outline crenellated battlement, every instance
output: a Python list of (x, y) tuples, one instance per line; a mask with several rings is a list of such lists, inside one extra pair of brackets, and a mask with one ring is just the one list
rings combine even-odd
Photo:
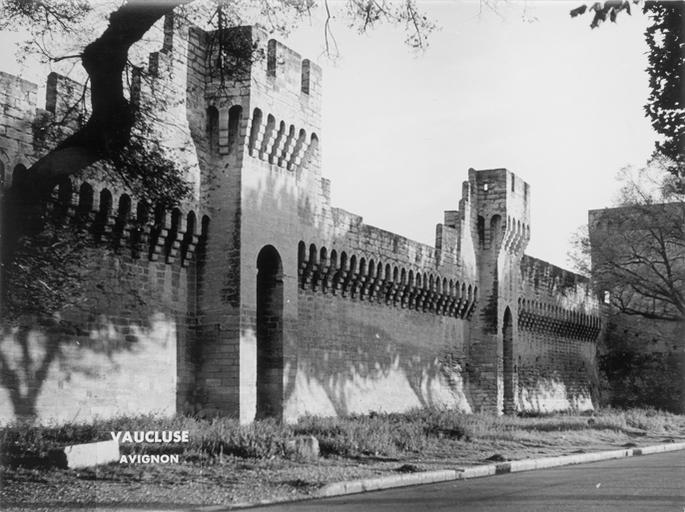
[(279, 89), (285, 88), (310, 97), (320, 97), (322, 72), (320, 67), (308, 59), (303, 59), (299, 54), (275, 39), (269, 39), (267, 44), (266, 73), (272, 87)]
[(16, 76), (0, 72), (0, 159), (5, 171), (4, 182), (6, 186), (11, 186), (11, 174), (16, 165), (28, 165), (46, 150), (45, 130), (52, 121), (58, 122), (59, 133), (66, 135), (74, 131), (86, 117), (90, 103), (89, 90), (81, 84), (56, 73), (49, 74), (44, 85), (45, 91), (45, 102), (39, 102), (38, 92), (44, 87)]
[(54, 115), (67, 120), (72, 120), (69, 116), (74, 116), (88, 114), (91, 108), (90, 93), (90, 87), (52, 71), (47, 78), (45, 110)]
[(469, 181), (464, 184), (468, 189), (476, 216), (476, 232), (480, 249), (500, 249), (513, 254), (522, 254), (530, 239), (530, 220), (529, 185), (514, 174), (506, 169), (474, 170), (469, 168)]
[(29, 112), (34, 112), (38, 104), (37, 99), (38, 86), (34, 83), (14, 75), (0, 71), (0, 98), (2, 101), (2, 115), (19, 120), (25, 120), (24, 115)]
[(539, 293), (563, 293), (570, 289), (582, 289), (584, 293), (591, 295), (590, 281), (587, 277), (580, 275), (531, 256), (525, 255), (521, 261), (521, 279)]
[(320, 103), (322, 73), (321, 68), (309, 59), (303, 57), (280, 41), (269, 37), (266, 31), (253, 26), (241, 26), (206, 32), (196, 27), (191, 27), (191, 35), (199, 49), (199, 54), (205, 61), (209, 94), (214, 90), (218, 92), (223, 88), (233, 88), (255, 80), (283, 97), (299, 97), (301, 102), (315, 101)]
[[(74, 223), (92, 232), (96, 241), (107, 240), (116, 252), (128, 249), (135, 260), (144, 257), (152, 261), (160, 260), (171, 264), (179, 257), (182, 266), (188, 265), (202, 236), (202, 229), (208, 229), (209, 217), (205, 215), (201, 224), (194, 210), (186, 206), (187, 211), (178, 208), (171, 210), (156, 208), (144, 201), (136, 201), (124, 190), (102, 185), (94, 185), (79, 174), (56, 187), (46, 205), (49, 219), (62, 223)], [(48, 75), (45, 85), (45, 103), (39, 108), (36, 96), (39, 85), (5, 73), (0, 73), (0, 85), (3, 91), (2, 102), (7, 105), (0, 116), (0, 125), (5, 127), (0, 144), (0, 160), (6, 161), (4, 183), (9, 188), (17, 179), (31, 179), (26, 167), (44, 152), (49, 141), (43, 140), (43, 132), (52, 120), (56, 122), (61, 134), (65, 136), (77, 129), (84, 122), (90, 107), (90, 90), (81, 83), (53, 72)]]
[(37, 84), (17, 76), (0, 71), (0, 103), (3, 107), (1, 116), (20, 121), (27, 122), (26, 115), (35, 116), (36, 111), (44, 111), (56, 115), (62, 115), (82, 108), (86, 110), (90, 108), (90, 92), (89, 88), (78, 82), (52, 71), (45, 80), (45, 101), (39, 104), (37, 96), (39, 88)]

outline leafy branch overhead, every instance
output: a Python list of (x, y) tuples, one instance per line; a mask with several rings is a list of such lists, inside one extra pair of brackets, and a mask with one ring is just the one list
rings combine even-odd
[(669, 159), (668, 172), (685, 179), (685, 88), (683, 82), (685, 71), (685, 2), (677, 1), (614, 0), (578, 6), (569, 12), (574, 17), (587, 14), (592, 16), (591, 27), (596, 28), (606, 21), (616, 22), (618, 16), (622, 11), (631, 15), (631, 4), (642, 7), (642, 12), (651, 20), (644, 34), (648, 49), (648, 67), (650, 94), (645, 105), (645, 112), (660, 139), (655, 142), (655, 155), (662, 155)]
[(640, 0), (612, 0), (604, 2), (596, 2), (591, 5), (582, 5), (575, 8), (570, 11), (571, 18), (588, 13), (592, 14), (593, 18), (591, 22), (591, 28), (596, 28), (602, 23), (608, 20), (615, 23), (619, 12), (626, 11), (627, 14), (631, 14), (631, 3), (638, 4)]

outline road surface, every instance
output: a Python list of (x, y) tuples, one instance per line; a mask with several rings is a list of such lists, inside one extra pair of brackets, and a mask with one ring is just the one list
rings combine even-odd
[(410, 487), (251, 509), (271, 512), (312, 511), (361, 512), (374, 511), (401, 512), (408, 511), (505, 512), (630, 511), (640, 512), (655, 511), (685, 512), (685, 450), (667, 453), (642, 456), (541, 470), (501, 475), (484, 478)]

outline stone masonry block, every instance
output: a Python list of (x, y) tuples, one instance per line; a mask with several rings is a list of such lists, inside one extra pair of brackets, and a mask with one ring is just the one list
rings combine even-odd
[(118, 461), (120, 457), (119, 446), (117, 441), (113, 440), (99, 442), (67, 446), (61, 449), (51, 451), (50, 456), (54, 462), (59, 467), (71, 469), (89, 467)]

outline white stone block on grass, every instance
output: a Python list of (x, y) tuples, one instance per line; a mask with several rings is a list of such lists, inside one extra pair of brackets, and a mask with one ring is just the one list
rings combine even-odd
[(320, 453), (318, 440), (313, 436), (299, 436), (292, 439), (287, 440), (285, 444), (285, 452), (287, 456), (297, 458), (308, 460), (318, 459)]
[(118, 461), (120, 460), (119, 443), (114, 440), (67, 446), (61, 449), (53, 450), (51, 454), (58, 466), (71, 469), (88, 467)]

